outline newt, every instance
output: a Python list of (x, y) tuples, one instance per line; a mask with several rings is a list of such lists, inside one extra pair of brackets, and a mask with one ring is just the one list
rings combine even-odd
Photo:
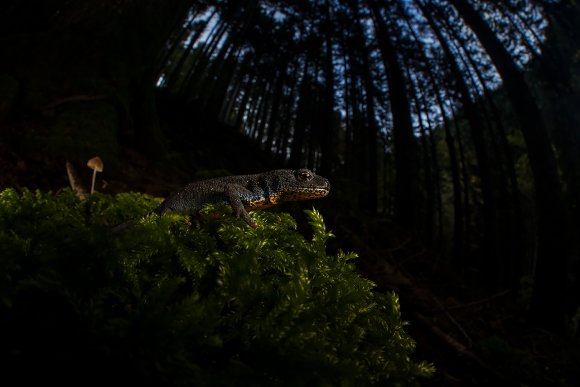
[[(172, 194), (167, 198), (152, 212), (160, 216), (168, 212), (191, 214), (199, 212), (205, 204), (214, 204), (231, 205), (236, 217), (241, 217), (251, 228), (256, 228), (256, 224), (251, 218), (248, 212), (273, 206), (283, 202), (307, 200), (321, 198), (329, 194), (330, 188), (329, 180), (306, 169), (280, 169), (258, 174), (229, 176), (215, 178), (194, 182), (187, 185), (182, 189)], [(112, 232), (117, 233), (131, 227), (136, 220), (131, 220), (114, 227)]]

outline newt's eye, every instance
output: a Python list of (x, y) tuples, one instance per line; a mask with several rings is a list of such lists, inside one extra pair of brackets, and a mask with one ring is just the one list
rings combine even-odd
[(302, 171), (298, 171), (296, 174), (297, 179), (301, 181), (306, 181), (310, 179), (311, 179), (312, 175), (309, 171), (301, 170)]

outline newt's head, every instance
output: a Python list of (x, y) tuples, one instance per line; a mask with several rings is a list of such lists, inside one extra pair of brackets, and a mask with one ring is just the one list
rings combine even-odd
[(273, 204), (281, 202), (292, 201), (307, 200), (320, 198), (328, 195), (330, 188), (330, 184), (327, 179), (314, 173), (307, 169), (301, 169), (293, 170), (286, 169), (282, 170), (276, 170), (272, 172), (275, 180), (274, 189), (270, 196), (270, 200)]

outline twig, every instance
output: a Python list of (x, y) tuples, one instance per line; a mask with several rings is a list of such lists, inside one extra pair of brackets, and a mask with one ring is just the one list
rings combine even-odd
[(467, 303), (459, 305), (451, 306), (443, 306), (439, 309), (431, 310), (430, 313), (438, 313), (450, 311), (455, 310), (465, 309), (483, 304), (488, 302), (492, 300), (503, 296), (509, 294), (510, 291), (506, 290), (492, 295), (483, 299), (474, 301)]
[(106, 95), (77, 95), (73, 96), (67, 97), (51, 102), (50, 104), (46, 105), (44, 109), (47, 111), (54, 110), (58, 106), (66, 103), (75, 102), (85, 102), (103, 100), (107, 99), (109, 97)]
[(419, 312), (413, 312), (415, 318), (429, 329), (434, 336), (435, 336), (462, 358), (467, 359), (484, 371), (499, 382), (513, 382), (509, 377), (499, 372), (486, 363), (464, 345), (435, 325)]
[(434, 296), (431, 297), (444, 312), (447, 317), (451, 322), (458, 330), (464, 337), (467, 341), (468, 345), (468, 348), (472, 347), (472, 340), (469, 335), (468, 335), (464, 329), (457, 321), (448, 311), (438, 298)]
[(72, 189), (81, 200), (86, 198), (88, 195), (87, 191), (82, 184), (82, 183), (75, 170), (73, 164), (66, 160), (66, 166), (68, 178)]

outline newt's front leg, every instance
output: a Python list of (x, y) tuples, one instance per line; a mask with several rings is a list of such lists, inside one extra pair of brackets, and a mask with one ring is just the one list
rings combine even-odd
[(241, 217), (250, 227), (255, 228), (257, 227), (256, 223), (253, 221), (248, 213), (245, 209), (244, 205), (240, 197), (244, 194), (248, 196), (252, 194), (249, 190), (244, 187), (237, 185), (232, 184), (225, 187), (225, 193), (234, 211), (236, 217)]

